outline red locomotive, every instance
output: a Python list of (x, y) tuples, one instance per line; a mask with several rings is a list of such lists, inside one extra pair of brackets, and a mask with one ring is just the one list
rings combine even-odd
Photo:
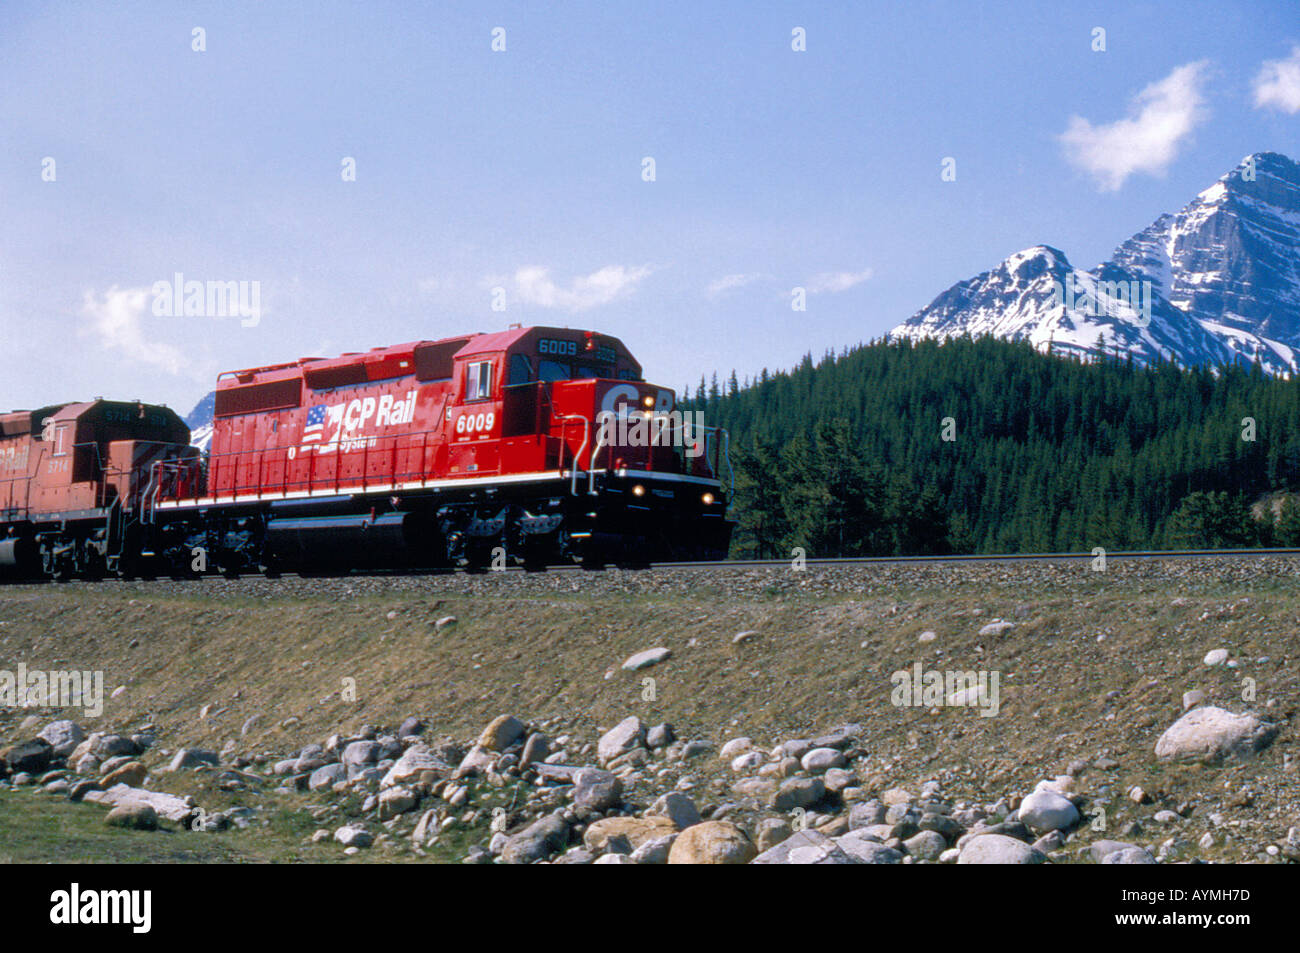
[[(330, 359), (309, 358), (219, 376), (211, 450), (204, 460), (188, 445), (184, 425), (166, 408), (96, 402), (0, 417), (0, 569), (40, 569), (52, 576), (135, 573), (160, 563), (170, 571), (314, 571), (377, 567), (490, 566), (512, 561), (535, 567), (576, 559), (587, 565), (723, 557), (729, 544), (727, 435), (677, 411), (674, 392), (643, 382), (640, 366), (619, 339), (560, 328), (514, 328), (509, 331), (403, 344)], [(83, 451), (77, 466), (53, 468), (63, 418), (86, 421), (72, 444)]]

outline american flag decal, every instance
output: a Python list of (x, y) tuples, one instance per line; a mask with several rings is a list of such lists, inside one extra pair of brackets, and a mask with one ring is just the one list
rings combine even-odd
[(303, 444), (322, 440), (327, 411), (326, 405), (317, 405), (310, 408), (302, 436)]

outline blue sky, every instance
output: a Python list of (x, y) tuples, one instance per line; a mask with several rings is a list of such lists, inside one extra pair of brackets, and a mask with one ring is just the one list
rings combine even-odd
[[(164, 401), (186, 412), (219, 371), (521, 323), (589, 327), (623, 337), (655, 381), (679, 388), (709, 373), (748, 375), (881, 336), (949, 286), (1032, 244), (1050, 243), (1087, 268), (1161, 213), (1179, 208), (1250, 152), (1274, 149), (1300, 159), (1300, 20), (1295, 3), (789, 3), (62, 3), (5, 2), (0, 12), (0, 345), (6, 357), (0, 408), (100, 395)], [(258, 282), (261, 314), (252, 327), (234, 318), (156, 316), (150, 289), (180, 271), (189, 280)], [(791, 310), (792, 288), (807, 288), (807, 311)], [(955, 158), (956, 181), (941, 179), (944, 158)], [(355, 159), (356, 181), (342, 180), (344, 157)], [(492, 50), (493, 28), (505, 28), (505, 51)], [(806, 31), (806, 51), (791, 49), (794, 28)], [(493, 288), (504, 289), (505, 312), (492, 310)], [(1105, 52), (1094, 52), (1094, 27), (1105, 28)], [(643, 158), (654, 158), (655, 181), (643, 180)]]

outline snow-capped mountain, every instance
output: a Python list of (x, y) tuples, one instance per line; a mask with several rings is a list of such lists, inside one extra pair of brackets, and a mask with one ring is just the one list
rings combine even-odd
[(893, 340), (990, 335), (1029, 342), (1044, 350), (1085, 355), (1126, 353), (1143, 362), (1162, 357), (1190, 366), (1258, 359), (1270, 373), (1296, 371), (1300, 345), (1300, 165), (1277, 153), (1253, 154), (1175, 215), (1165, 215), (1118, 247), (1112, 259), (1086, 272), (1072, 266), (1061, 251), (1040, 245), (1010, 256), (996, 268), (953, 286), (889, 334)]
[(199, 401), (184, 421), (191, 430), (191, 445), (197, 447), (205, 454), (208, 450), (213, 436), (213, 422), (215, 406), (215, 391), (209, 393)]

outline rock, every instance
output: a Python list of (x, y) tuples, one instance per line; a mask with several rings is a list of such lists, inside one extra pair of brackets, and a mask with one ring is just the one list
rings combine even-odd
[(1091, 857), (1096, 863), (1102, 863), (1108, 854), (1127, 849), (1133, 849), (1136, 845), (1127, 842), (1111, 840), (1098, 840), (1089, 846), (1088, 850)]
[(1190, 709), (1200, 704), (1205, 700), (1206, 696), (1205, 692), (1199, 689), (1194, 689), (1183, 694), (1182, 701), (1183, 707), (1185, 711)]
[(522, 831), (510, 837), (501, 854), (503, 862), (514, 864), (525, 864), (547, 859), (550, 855), (563, 848), (568, 838), (568, 825), (561, 814), (554, 813), (536, 820)]
[(523, 737), (526, 729), (524, 724), (517, 718), (511, 715), (500, 715), (491, 721), (481, 732), (476, 743), (478, 747), (495, 752), (501, 752)]
[(677, 830), (682, 830), (701, 822), (702, 818), (694, 801), (688, 796), (680, 792), (673, 791), (661, 796), (654, 802), (648, 813), (652, 815), (666, 817), (671, 820)]
[(650, 840), (677, 835), (677, 829), (668, 818), (656, 816), (642, 818), (619, 816), (600, 819), (589, 825), (583, 836), (583, 847), (597, 854), (611, 849), (611, 842), (623, 838), (626, 844), (626, 852), (630, 853)]
[(792, 864), (805, 865), (828, 864), (852, 864), (856, 861), (848, 854), (832, 839), (816, 831), (804, 830), (793, 834), (778, 844), (754, 858), (753, 864)]
[(804, 770), (813, 773), (823, 773), (832, 768), (842, 768), (846, 762), (842, 753), (838, 749), (827, 747), (820, 747), (809, 750), (802, 758), (800, 763)]
[(934, 641), (937, 637), (937, 635), (934, 631), (926, 630), (921, 633), (918, 637), (918, 642), (923, 643)]
[(342, 756), (342, 764), (346, 767), (357, 767), (368, 764), (376, 763), (379, 759), (380, 746), (374, 740), (358, 740), (350, 743), (345, 747)]
[(1046, 856), (1021, 840), (1000, 834), (984, 833), (966, 840), (957, 859), (957, 864), (1036, 864), (1046, 861)]
[(1203, 661), (1206, 666), (1213, 667), (1221, 665), (1227, 661), (1229, 657), (1229, 652), (1225, 649), (1219, 648), (1210, 651), (1205, 655)]
[(621, 780), (611, 772), (595, 768), (582, 768), (574, 776), (573, 802), (576, 806), (598, 811), (607, 810), (620, 802), (623, 788)]
[(121, 782), (131, 787), (140, 787), (144, 782), (147, 776), (147, 770), (144, 765), (137, 761), (129, 761), (102, 777), (101, 783), (105, 787), (111, 787)]
[(823, 778), (827, 791), (833, 794), (840, 793), (853, 784), (856, 779), (852, 773), (842, 768), (832, 767), (825, 772)]
[(401, 724), (398, 729), (397, 736), (400, 739), (413, 736), (418, 736), (424, 731), (425, 727), (424, 723), (418, 718), (414, 716), (408, 716)]
[(912, 856), (926, 860), (937, 860), (943, 851), (947, 849), (947, 844), (943, 836), (936, 832), (927, 830), (923, 830), (903, 841), (903, 845)]
[(719, 752), (719, 757), (723, 760), (729, 761), (742, 754), (751, 750), (754, 746), (751, 738), (747, 737), (738, 737), (728, 740), (722, 747)]
[(768, 817), (759, 822), (756, 833), (757, 837), (757, 849), (761, 852), (767, 851), (779, 844), (792, 835), (793, 831), (789, 822), (782, 818)]
[(362, 826), (352, 824), (348, 824), (337, 829), (334, 834), (334, 839), (345, 847), (368, 848), (374, 844), (374, 836)]
[(401, 785), (395, 785), (384, 790), (379, 794), (378, 815), (380, 822), (391, 819), (414, 809), (417, 804), (417, 799), (411, 790)]
[[(136, 756), (143, 753), (144, 748), (131, 738), (109, 733), (104, 734), (94, 733), (85, 740), (90, 743), (88, 750), (102, 761), (115, 756), (124, 755)], [(81, 744), (74, 753), (81, 752)]]
[(905, 856), (899, 851), (873, 839), (869, 835), (868, 828), (849, 832), (836, 838), (836, 844), (857, 863), (876, 864), (901, 864)]
[(478, 745), (474, 745), (462, 760), (452, 775), (455, 779), (486, 771), (495, 766), (498, 756), (493, 752)]
[(346, 780), (347, 776), (346, 768), (341, 764), (336, 763), (323, 766), (312, 772), (308, 781), (308, 788), (313, 791), (332, 788), (335, 784)]
[(624, 661), (621, 667), (626, 671), (635, 671), (652, 666), (666, 660), (671, 657), (671, 651), (663, 647), (656, 647), (636, 653)]
[(551, 752), (549, 739), (543, 734), (539, 732), (534, 732), (527, 737), (520, 760), (520, 767), (525, 768), (537, 762), (544, 762)]
[(438, 619), (435, 624), (435, 628), (438, 632), (444, 630), (456, 624), (458, 620), (455, 616), (446, 616)]
[(1069, 799), (1060, 794), (1046, 790), (1039, 790), (1022, 799), (1018, 813), (1019, 820), (1037, 833), (1068, 829), (1079, 821), (1080, 817), (1077, 809)]
[(1100, 859), (1102, 863), (1153, 863), (1157, 861), (1146, 848), (1124, 848), (1120, 850), (1114, 850)]
[(158, 815), (154, 808), (147, 803), (139, 802), (125, 802), (117, 805), (110, 810), (105, 819), (107, 825), (136, 830), (153, 831), (158, 829)]
[(645, 735), (645, 730), (639, 718), (631, 715), (602, 736), (598, 742), (597, 751), (598, 757), (604, 764), (633, 749), (641, 746)]
[(80, 801), (89, 793), (95, 791), (102, 791), (103, 787), (98, 781), (90, 780), (82, 780), (72, 785), (68, 793), (69, 799), (74, 802)]
[(679, 834), (670, 851), (668, 864), (746, 864), (756, 856), (755, 848), (745, 832), (730, 822), (710, 820), (690, 827)]
[(1065, 835), (1059, 830), (1052, 830), (1032, 843), (1032, 848), (1042, 853), (1047, 854), (1060, 849), (1065, 843)]
[(106, 804), (113, 806), (131, 803), (144, 803), (153, 808), (159, 817), (187, 826), (196, 809), (192, 797), (184, 797), (132, 787), (120, 783), (102, 791), (88, 791), (83, 794), (83, 801)]
[(797, 808), (807, 808), (821, 799), (825, 793), (824, 782), (819, 778), (809, 778), (794, 777), (783, 780), (771, 798), (769, 807), (780, 812), (788, 812)]
[(204, 765), (219, 765), (219, 756), (214, 752), (196, 749), (181, 749), (175, 755), (166, 770), (170, 772), (174, 772), (187, 768), (194, 768)]
[(646, 841), (634, 849), (629, 856), (633, 863), (644, 864), (667, 864), (672, 846), (675, 842), (677, 834), (664, 835)]
[[(410, 835), (412, 841), (419, 845), (425, 843), (431, 834), (436, 833), (438, 824), (437, 811), (433, 809), (427, 809), (420, 817)], [(502, 835), (502, 847), (506, 838)], [(494, 835), (493, 841), (495, 842), (498, 835)], [(494, 853), (500, 853), (500, 849), (496, 849)]]
[(731, 770), (738, 774), (746, 774), (758, 769), (767, 760), (761, 751), (750, 751), (736, 756), (730, 763)]
[(619, 853), (609, 853), (599, 857), (592, 863), (597, 864), (631, 864), (635, 862), (627, 854)]
[(851, 830), (883, 823), (886, 817), (887, 809), (881, 801), (874, 799), (869, 801), (856, 803), (849, 810), (849, 825)]
[(38, 738), (47, 742), (52, 747), (52, 756), (67, 758), (86, 737), (83, 729), (73, 721), (64, 719), (51, 722), (39, 733)]
[(451, 772), (451, 766), (439, 758), (424, 744), (417, 742), (409, 746), (383, 776), (380, 782), (381, 789), (418, 782), (422, 780), (429, 781), (440, 780), (449, 776)]
[(746, 630), (739, 632), (733, 636), (732, 641), (733, 644), (742, 644), (751, 640), (759, 634), (753, 630)]
[(1155, 754), (1160, 761), (1198, 761), (1208, 764), (1217, 764), (1228, 758), (1248, 756), (1268, 746), (1277, 734), (1277, 727), (1249, 713), (1235, 714), (1215, 706), (1203, 706), (1187, 712), (1162, 734), (1155, 747)]
[(650, 748), (656, 750), (667, 747), (675, 741), (675, 733), (673, 727), (665, 722), (649, 728), (646, 737), (646, 745)]
[(1001, 620), (995, 620), (983, 626), (977, 634), (982, 637), (995, 636), (1002, 634), (1015, 626), (1015, 623)]
[(0, 751), (0, 761), (7, 763), (9, 771), (15, 774), (22, 773), (37, 774), (46, 771), (53, 756), (53, 746), (43, 738), (37, 738), (30, 741), (14, 744)]

